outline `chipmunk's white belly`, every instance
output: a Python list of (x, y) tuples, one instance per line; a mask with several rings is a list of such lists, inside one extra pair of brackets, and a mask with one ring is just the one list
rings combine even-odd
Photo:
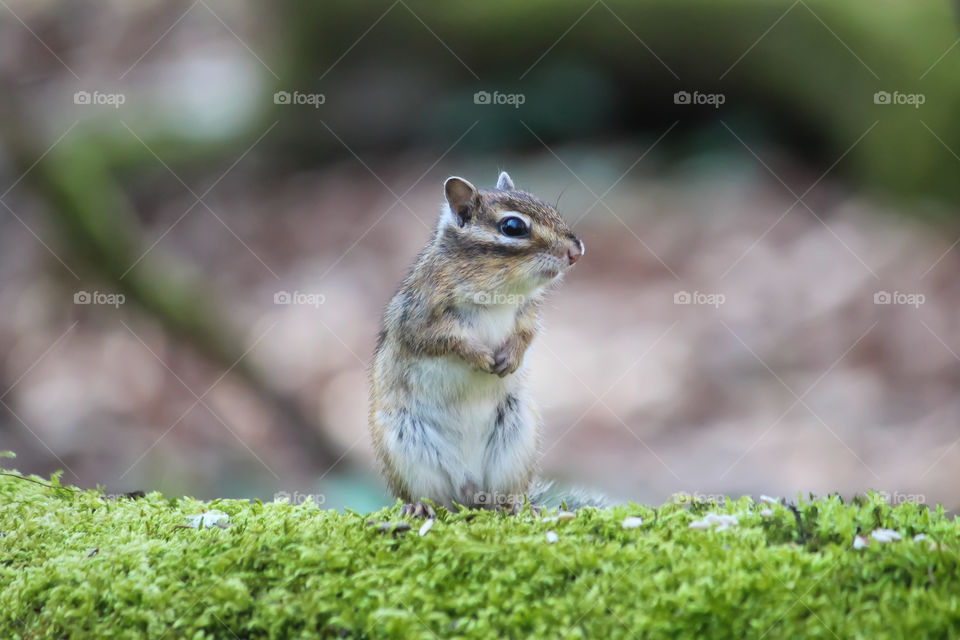
[(468, 475), (480, 483), (488, 474), (484, 466), (487, 444), (495, 427), (498, 407), (510, 393), (520, 394), (524, 386), (521, 370), (504, 378), (474, 369), (459, 356), (446, 356), (437, 358), (424, 358), (413, 367), (410, 383), (417, 389), (417, 412), (453, 447), (464, 464)]
[(412, 367), (410, 383), (414, 387), (418, 406), (444, 418), (443, 423), (434, 423), (445, 431), (445, 424), (460, 430), (467, 425), (491, 426), (496, 408), (510, 390), (518, 385), (520, 371), (503, 379), (494, 374), (478, 371), (457, 355), (432, 358), (423, 358)]

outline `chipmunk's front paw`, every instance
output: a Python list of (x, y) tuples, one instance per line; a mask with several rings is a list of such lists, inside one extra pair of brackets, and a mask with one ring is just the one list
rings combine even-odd
[(423, 518), (427, 518), (432, 519), (436, 517), (436, 513), (432, 506), (424, 502), (420, 501), (414, 504), (404, 504), (401, 509), (401, 516), (411, 516), (418, 519)]
[(512, 340), (508, 340), (497, 352), (494, 357), (494, 366), (492, 372), (501, 377), (514, 373), (519, 367), (522, 362), (523, 356), (523, 352), (517, 348), (516, 344)]
[(486, 350), (482, 351), (478, 350), (470, 355), (467, 359), (474, 368), (485, 373), (495, 373), (496, 360), (492, 352)]

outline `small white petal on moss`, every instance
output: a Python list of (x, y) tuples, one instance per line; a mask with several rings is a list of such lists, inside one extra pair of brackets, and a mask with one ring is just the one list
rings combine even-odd
[(888, 529), (878, 529), (871, 532), (871, 537), (875, 540), (881, 543), (884, 543), (901, 540), (902, 538), (901, 534), (896, 531)]
[(925, 533), (919, 533), (914, 536), (913, 539), (914, 542), (920, 542), (927, 541), (929, 550), (935, 550), (942, 549), (938, 543), (928, 537)]
[(760, 501), (765, 503), (772, 504), (780, 504), (780, 499), (765, 495), (760, 495)]
[(858, 535), (854, 538), (853, 545), (854, 550), (860, 550), (869, 546), (870, 542), (867, 538)]
[(716, 525), (716, 531), (723, 531), (739, 525), (737, 516), (729, 514), (723, 514), (709, 513), (701, 520), (697, 520), (690, 523), (689, 528), (696, 529), (710, 529)]
[(764, 518), (768, 518), (773, 517), (774, 513), (773, 510), (772, 510), (768, 508), (764, 508), (759, 511), (759, 515)]
[(552, 544), (557, 542), (560, 539), (557, 533), (551, 530), (546, 532), (546, 538), (548, 542)]
[(561, 511), (553, 516), (546, 517), (542, 519), (542, 522), (549, 523), (567, 521), (573, 520), (576, 518), (576, 514), (572, 512), (566, 511)]
[(217, 511), (211, 511), (188, 517), (187, 527), (201, 529), (216, 526), (223, 528), (229, 526), (229, 515), (225, 513)]
[(643, 523), (642, 518), (638, 517), (628, 517), (623, 521), (622, 525), (624, 529), (629, 529), (636, 528), (640, 527)]
[(434, 519), (431, 518), (426, 520), (419, 530), (419, 536), (422, 537), (428, 533), (432, 527), (434, 523)]

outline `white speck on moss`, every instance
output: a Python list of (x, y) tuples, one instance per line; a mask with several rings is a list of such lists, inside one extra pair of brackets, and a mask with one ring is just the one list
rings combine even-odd
[(225, 513), (217, 511), (211, 511), (192, 516), (188, 516), (188, 527), (201, 529), (216, 526), (223, 528), (229, 525), (229, 515)]
[(914, 542), (919, 542), (928, 541), (928, 549), (933, 550), (943, 549), (937, 542), (931, 539), (924, 533), (919, 533), (914, 536), (913, 539)]
[(629, 517), (623, 520), (622, 525), (624, 529), (631, 529), (640, 527), (643, 523), (642, 518), (638, 517)]
[(561, 511), (553, 516), (546, 517), (541, 521), (549, 523), (555, 522), (570, 521), (576, 519), (576, 514), (572, 512), (566, 511)]
[(760, 501), (764, 503), (771, 504), (780, 504), (780, 499), (765, 495), (760, 495)]
[(896, 531), (888, 529), (878, 529), (871, 532), (871, 537), (875, 540), (881, 543), (884, 543), (901, 540), (902, 538), (901, 534)]
[(860, 550), (869, 546), (870, 542), (867, 538), (858, 535), (854, 538), (853, 545), (854, 550)]
[(709, 513), (701, 520), (696, 520), (690, 523), (689, 528), (694, 529), (710, 529), (716, 526), (715, 531), (723, 531), (739, 525), (737, 516), (729, 514), (723, 514)]
[(769, 518), (773, 517), (774, 513), (772, 509), (766, 508), (759, 510), (759, 515), (763, 518)]
[(551, 530), (546, 532), (546, 538), (548, 542), (552, 544), (557, 542), (560, 539), (557, 533)]
[(419, 536), (422, 537), (428, 533), (432, 527), (434, 523), (434, 519), (431, 518), (426, 520), (419, 530)]

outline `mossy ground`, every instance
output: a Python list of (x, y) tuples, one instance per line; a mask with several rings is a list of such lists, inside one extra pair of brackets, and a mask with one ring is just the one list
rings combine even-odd
[[(724, 504), (682, 503), (653, 508), (637, 505), (579, 511), (572, 521), (548, 522), (528, 511), (515, 518), (490, 512), (441, 513), (426, 536), (418, 535), (419, 521), (406, 534), (381, 531), (367, 522), (400, 521), (397, 506), (370, 515), (324, 511), (313, 506), (224, 500), (206, 502), (151, 493), (140, 499), (107, 498), (101, 492), (50, 488), (8, 476), (0, 476), (0, 638), (69, 638), (540, 637), (612, 638), (629, 637), (947, 637), (960, 635), (960, 526), (942, 511), (913, 504), (891, 507), (875, 494), (847, 505), (838, 497), (799, 501), (795, 507), (729, 500)], [(851, 544), (858, 531), (866, 535), (878, 528), (896, 529), (904, 539), (855, 551)], [(737, 514), (739, 525), (724, 531), (691, 529), (688, 525), (708, 512)], [(187, 518), (205, 510), (228, 513), (231, 527), (185, 528)], [(621, 525), (627, 516), (642, 516), (643, 525), (627, 530)], [(546, 532), (555, 531), (559, 541), (549, 544)]]

